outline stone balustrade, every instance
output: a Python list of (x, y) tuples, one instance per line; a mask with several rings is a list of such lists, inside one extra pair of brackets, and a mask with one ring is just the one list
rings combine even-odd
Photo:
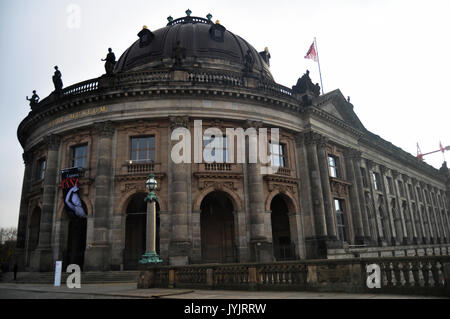
[[(334, 291), (366, 293), (372, 293), (413, 294), (450, 296), (450, 256), (415, 256), (411, 257), (370, 258), (331, 260), (309, 260), (290, 262), (240, 264), (212, 264), (177, 266), (151, 266), (139, 275), (138, 288), (160, 287), (179, 288), (230, 289), (259, 290), (294, 290), (317, 291)], [(368, 288), (367, 283), (367, 266), (373, 264), (379, 265), (381, 288)]]

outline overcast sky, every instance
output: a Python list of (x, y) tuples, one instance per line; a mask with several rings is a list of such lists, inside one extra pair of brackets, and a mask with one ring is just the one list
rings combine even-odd
[[(1, 0), (0, 5), (0, 71), (0, 163), (0, 227), (17, 226), (23, 173), (22, 149), (16, 137), (17, 126), (30, 110), (25, 97), (35, 89), (42, 100), (54, 89), (51, 79), (54, 65), (58, 65), (62, 73), (64, 86), (97, 77), (104, 73), (104, 66), (100, 59), (106, 57), (107, 47), (112, 47), (117, 59), (137, 38), (137, 34), (145, 24), (152, 30), (164, 27), (170, 14), (175, 18), (184, 16), (188, 7), (194, 16), (204, 17), (209, 13), (230, 31), (241, 36), (261, 52), (267, 45), (271, 54), (271, 70), (276, 82), (291, 88), (307, 68), (314, 82), (319, 82), (317, 63), (303, 58), (315, 36), (317, 40), (325, 93), (339, 88), (345, 96), (350, 96), (356, 113), (367, 129), (416, 156), (416, 142), (420, 144), (423, 153), (438, 149), (440, 140), (444, 146), (450, 145), (450, 104), (448, 100), (450, 67), (450, 0), (410, 1), (357, 0), (289, 1), (245, 1), (239, 0), (203, 1), (99, 0), (93, 1), (39, 0)], [(426, 157), (426, 162), (438, 169), (443, 160), (442, 152)], [(450, 160), (450, 151), (445, 154)]]

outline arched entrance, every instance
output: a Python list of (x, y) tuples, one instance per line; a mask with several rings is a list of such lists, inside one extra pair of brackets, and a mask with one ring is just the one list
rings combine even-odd
[(213, 191), (204, 197), (200, 206), (201, 210), (200, 218), (201, 236), (202, 261), (206, 263), (227, 263), (236, 262), (236, 251), (234, 241), (234, 224), (233, 207), (232, 203), (225, 192), (219, 191)]
[[(86, 246), (87, 224), (87, 218), (80, 218), (69, 214), (68, 229), (68, 233), (66, 254), (64, 259), (63, 266), (64, 270), (68, 265), (73, 264), (79, 265), (81, 269), (83, 269), (84, 261), (84, 255)], [(85, 208), (86, 210), (86, 205), (83, 205)]]
[(295, 259), (295, 248), (291, 238), (289, 218), (288, 212), (289, 212), (288, 206), (285, 200), (282, 195), (278, 194), (272, 200), (270, 206), (271, 210), (271, 214), (272, 236), (273, 244), (274, 256), (276, 260), (286, 260)]
[[(28, 234), (28, 256), (30, 257), (31, 256), (31, 252), (35, 250), (38, 245), (39, 239), (40, 230), (41, 210), (38, 206), (32, 212), (29, 225)], [(28, 258), (28, 264), (30, 259), (30, 258)]]
[[(123, 256), (124, 270), (133, 270), (138, 268), (139, 261), (146, 250), (146, 240), (147, 204), (144, 200), (147, 194), (143, 193), (139, 193), (132, 196), (127, 206), (126, 211), (125, 240), (125, 244)], [(159, 255), (159, 245), (159, 227), (160, 229), (159, 206), (156, 202), (156, 250)]]

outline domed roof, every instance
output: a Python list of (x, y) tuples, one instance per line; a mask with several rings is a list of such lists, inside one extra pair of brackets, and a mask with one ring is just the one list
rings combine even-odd
[(192, 67), (224, 70), (238, 72), (243, 72), (249, 60), (252, 65), (252, 73), (257, 74), (273, 81), (273, 79), (268, 66), (258, 51), (245, 40), (229, 31), (217, 22), (213, 23), (210, 19), (188, 16), (174, 20), (169, 17), (169, 22), (166, 27), (153, 31), (144, 28), (138, 34), (139, 39), (128, 48), (122, 55), (115, 66), (114, 72), (144, 71), (168, 68), (173, 67), (177, 57), (182, 53), (182, 61), (180, 67), (188, 69)]

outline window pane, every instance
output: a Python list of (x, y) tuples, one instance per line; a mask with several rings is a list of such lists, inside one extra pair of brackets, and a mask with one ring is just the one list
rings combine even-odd
[(130, 156), (131, 160), (146, 161), (150, 161), (150, 160), (154, 161), (155, 157), (155, 136), (149, 136), (147, 137), (131, 137), (131, 152)]

